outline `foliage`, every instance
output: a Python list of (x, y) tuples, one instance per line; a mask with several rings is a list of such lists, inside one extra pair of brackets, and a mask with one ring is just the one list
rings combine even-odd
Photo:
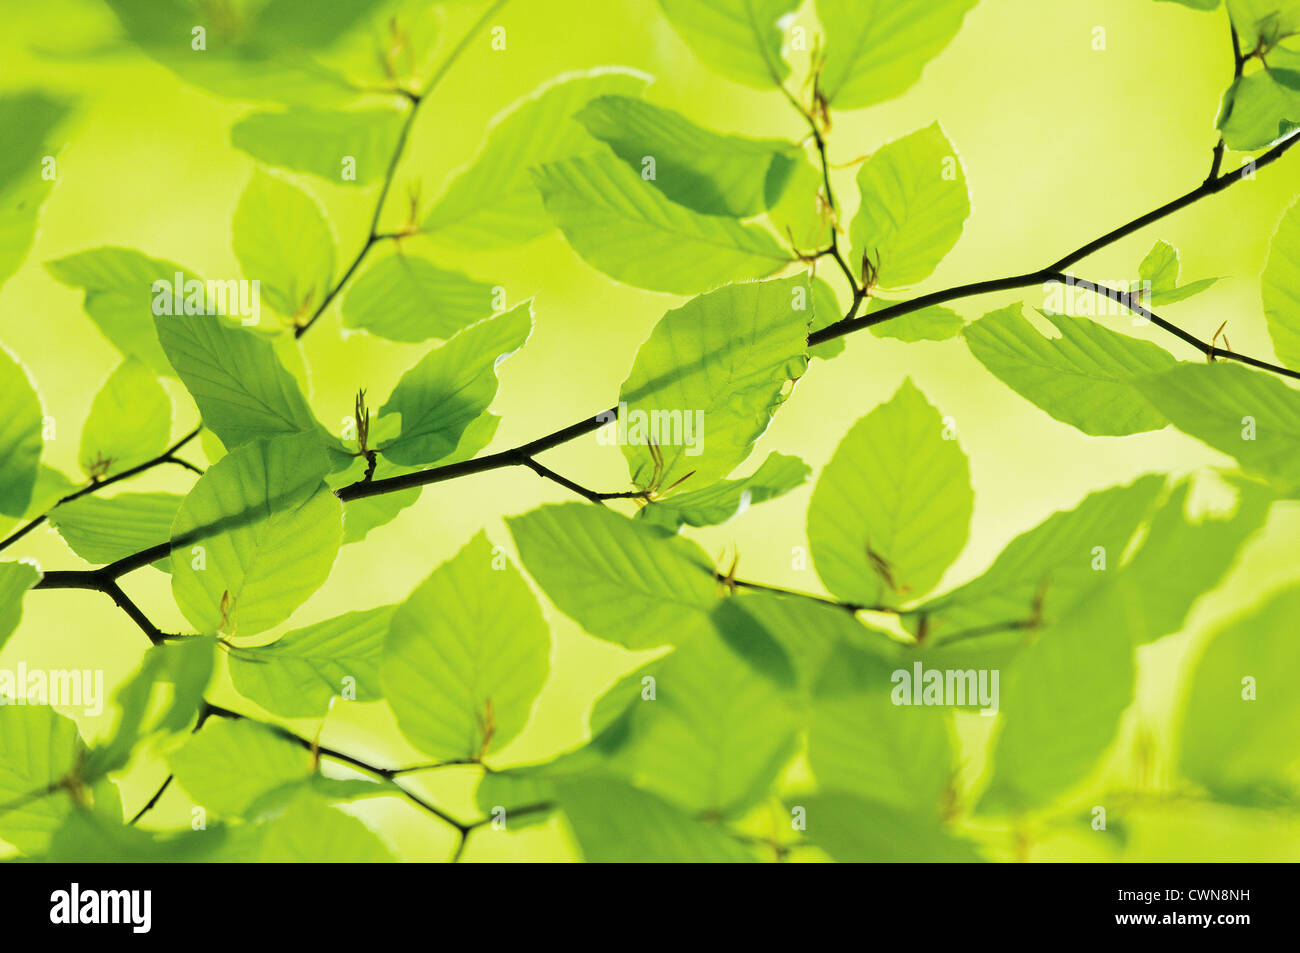
[[(87, 390), (75, 474), (53, 467), (42, 396), (68, 384), (33, 378), (19, 353), (0, 348), (0, 519), (0, 641), (15, 664), (35, 637), (23, 610), (72, 588), (104, 593), (152, 643), (95, 722), (65, 692), (93, 674), (76, 656), (43, 688), (0, 680), (0, 840), (35, 859), (391, 861), (406, 854), (369, 800), (413, 804), (458, 860), (487, 839), (561, 830), (567, 851), (591, 861), (996, 860), (1027, 856), (1032, 839), (1066, 836), (1085, 813), (1111, 856), (1126, 856), (1122, 831), (1152, 803), (1195, 802), (1262, 818), (1300, 808), (1300, 653), (1292, 636), (1300, 589), (1285, 586), (1220, 619), (1156, 718), (1180, 728), (1152, 742), (1140, 682), (1153, 653), (1187, 643), (1197, 602), (1248, 561), (1253, 538), (1275, 514), (1294, 514), (1300, 480), (1300, 203), (1282, 211), (1261, 281), (1262, 314), (1279, 363), (1237, 352), (1156, 312), (1209, 291), (1221, 278), (1183, 279), (1178, 249), (1161, 239), (1139, 263), (1134, 287), (1089, 283), (1071, 270), (1096, 252), (1279, 161), (1300, 136), (1300, 1), (1227, 0), (1231, 20), (1234, 58), (1208, 177), (1188, 193), (1040, 270), (918, 292), (963, 244), (976, 176), (937, 117), (921, 115), (839, 175), (835, 117), (904, 95), (981, 10), (966, 0), (662, 0), (645, 15), (711, 73), (788, 112), (803, 139), (739, 133), (657, 102), (650, 76), (625, 66), (565, 71), (482, 124), (481, 146), (428, 200), (407, 163), (434, 128), (442, 84), (471, 44), (484, 44), (507, 0), (474, 13), (394, 0), (331, 4), (286, 0), (229, 5), (223, 18), (193, 0), (108, 0), (124, 49), (205, 95), (256, 105), (224, 131), (252, 174), (231, 185), (230, 278), (214, 255), (199, 274), (144, 250), (93, 242), (21, 273), (82, 292), (85, 318), (120, 355)], [(769, 447), (796, 389), (832, 359), (879, 371), (842, 341), (868, 327), (889, 355), (938, 346), (978, 370), (977, 387), (1034, 405), (1037, 423), (1094, 437), (1098, 455), (1179, 431), (1218, 453), (1218, 467), (1154, 472), (1095, 491), (1009, 540), (978, 514), (988, 444), (961, 435), (962, 390), (926, 393), (910, 376), (876, 407), (831, 400), (816, 411), (843, 436), (832, 456), (809, 460)], [(619, 285), (676, 296), (633, 355), (615, 407), (555, 431), (515, 418), (501, 428), (533, 439), (495, 451), (498, 393), (520, 365), (558, 356), (565, 301), (507, 294), (500, 278), (523, 268), (543, 238)], [(506, 524), (464, 533), (441, 563), (415, 545), (402, 554), (424, 581), (397, 598), (375, 595), (349, 575), (395, 525), (428, 518), (421, 488), (526, 468), (574, 500), (525, 508), (493, 495)], [(0, 281), (20, 270), (58, 178), (42, 176), (59, 136), (77, 137), (73, 106), (38, 89), (0, 94)], [(806, 539), (794, 547), (820, 586), (761, 583), (710, 550), (742, 524), (806, 505)], [(584, 685), (585, 739), (524, 759), (516, 746), (555, 714), (576, 640), (622, 667)], [(314, 390), (313, 366), (337, 316), (349, 355), (383, 346), (406, 362), (404, 373), (366, 376), (343, 417)], [(537, 458), (582, 437), (595, 442), (624, 485), (601, 491)], [(1140, 321), (1141, 335), (1030, 297), (1047, 282)], [(374, 737), (321, 743), (335, 711), (375, 712)], [(44, 522), (64, 541), (67, 568), (47, 569), (22, 558)], [(144, 570), (169, 583), (172, 605), (136, 605), (121, 582)], [(1015, 472), (1042, 481), (1070, 462), (1005, 451)], [(183, 494), (124, 485), (168, 464), (188, 481)], [(1017, 294), (973, 321), (948, 305), (992, 291)], [(349, 589), (349, 612), (320, 612), (322, 592)], [(160, 760), (168, 772), (156, 796), (134, 803)], [(189, 805), (193, 824), (163, 822), (163, 803)], [(462, 39), (438, 40), (443, 17), (467, 21)], [(430, 790), (458, 771), (472, 797)], [(583, 367), (548, 367), (557, 395)], [(490, 271), (465, 266), (463, 252), (495, 252)], [(1255, 152), (1240, 171), (1223, 172), (1227, 150)], [(443, 549), (452, 520), (418, 529)], [(370, 219), (358, 235), (339, 195)], [(1167, 771), (1148, 778), (1152, 744)]]

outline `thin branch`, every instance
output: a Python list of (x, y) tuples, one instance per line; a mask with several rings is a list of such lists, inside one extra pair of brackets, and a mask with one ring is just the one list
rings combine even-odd
[(324, 313), (363, 263), (372, 248), (380, 241), (404, 237), (405, 233), (380, 233), (378, 230), (383, 211), (421, 105), (432, 92), (467, 48), (472, 39), (494, 14), (504, 7), (508, 0), (497, 0), (471, 27), (433, 75), (421, 93), (414, 93), (407, 90), (397, 90), (407, 100), (408, 112), (401, 128), (374, 206), (365, 242), (355, 257), (307, 320), (295, 327), (294, 338), (301, 338)]
[(144, 815), (151, 811), (157, 804), (174, 779), (174, 775), (169, 773), (160, 786), (150, 798), (132, 818), (127, 825), (134, 826), (142, 819)]
[[(1239, 36), (1236, 28), (1232, 21), (1229, 13), (1229, 21), (1234, 67), (1233, 87), (1237, 84), (1243, 76), (1246, 59), (1241, 52)], [(1213, 151), (1211, 167), (1206, 179), (1207, 183), (1212, 181), (1219, 175), (1227, 144), (1221, 135)], [(1232, 109), (1232, 100), (1228, 100), (1225, 104), (1225, 112), (1221, 119), (1220, 127), (1226, 124)]]
[[(176, 452), (196, 437), (202, 429), (201, 425), (188, 433), (162, 453), (149, 460), (101, 480), (93, 481), (76, 491), (61, 498), (51, 507), (51, 511), (58, 506), (97, 492), (116, 483), (130, 478), (165, 463), (184, 463), (174, 456)], [(33, 519), (0, 542), (0, 552), (9, 547), (46, 521), (50, 510)]]

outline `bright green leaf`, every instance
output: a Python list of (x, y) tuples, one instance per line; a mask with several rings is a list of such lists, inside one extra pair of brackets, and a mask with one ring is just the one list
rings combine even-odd
[(327, 111), (308, 108), (296, 108), (281, 112), (256, 112), (239, 121), (231, 129), (231, 144), (258, 160), (272, 166), (313, 174), (335, 185), (364, 186), (384, 175), (396, 146), (403, 119), (400, 112), (386, 108), (345, 111)]
[(177, 782), (202, 808), (229, 817), (240, 817), (264, 794), (286, 783), (306, 778), (312, 769), (310, 753), (268, 726), (250, 720), (213, 717), (181, 747), (169, 755), (168, 761)]
[[(633, 483), (665, 492), (680, 480), (682, 492), (706, 487), (729, 474), (747, 455), (788, 393), (788, 383), (801, 377), (807, 368), (806, 339), (811, 318), (809, 289), (803, 276), (764, 282), (729, 285), (667, 312), (638, 351), (633, 367), (621, 390), (618, 420), (609, 422), (597, 439), (622, 444)], [(655, 466), (655, 453), (662, 455), (663, 467)]]
[(759, 214), (768, 206), (769, 198), (781, 196), (800, 151), (794, 144), (777, 140), (756, 140), (716, 133), (695, 124), (678, 113), (625, 95), (593, 98), (576, 117), (593, 137), (607, 143), (619, 157), (672, 201), (702, 214), (745, 218)]
[(940, 414), (908, 379), (891, 400), (864, 417), (846, 435), (817, 482), (808, 511), (808, 535), (815, 567), (827, 589), (843, 600), (860, 605), (898, 605), (916, 599), (932, 589), (966, 542), (973, 504), (968, 461)]
[(49, 521), (79, 557), (93, 564), (108, 564), (126, 556), (166, 541), (170, 538), (172, 525), (182, 500), (181, 496), (168, 493), (128, 493), (109, 498), (90, 495), (60, 505), (51, 511)]
[(845, 110), (878, 104), (902, 94), (919, 79), (926, 64), (937, 55), (954, 39), (967, 13), (975, 6), (976, 0), (816, 0), (817, 15), (828, 35), (825, 64), (819, 82), (821, 94), (829, 104)]
[(434, 242), (454, 247), (489, 249), (513, 246), (544, 235), (554, 227), (529, 176), (529, 170), (536, 165), (577, 155), (592, 149), (596, 144), (573, 117), (589, 99), (605, 94), (636, 95), (643, 89), (650, 77), (635, 71), (618, 68), (604, 68), (560, 77), (507, 108), (489, 123), (482, 148), (471, 163), (453, 179), (421, 223), (421, 231)]
[[(401, 377), (379, 414), (401, 414), (401, 435), (382, 447), (383, 457), (402, 465), (433, 464), (454, 455), (459, 459), (473, 455), (492, 435), (476, 429), (485, 418), (495, 423), (496, 417), (486, 413), (499, 387), (496, 372), (500, 362), (523, 346), (532, 331), (531, 301), (526, 301), (507, 312), (487, 318), (462, 330), (444, 344), (433, 349)], [(467, 446), (465, 440), (472, 437), (477, 446)]]
[(783, 30), (778, 22), (798, 8), (800, 0), (659, 0), (659, 4), (674, 29), (706, 65), (718, 73), (737, 82), (762, 89), (780, 86), (791, 70), (781, 57)]
[(330, 228), (316, 200), (300, 189), (277, 177), (258, 170), (241, 196), (233, 221), (233, 242), (235, 254), (247, 279), (260, 282), (260, 294), (270, 306), (285, 318), (299, 319), (310, 314), (327, 293), (333, 280), (336, 245)]
[(872, 286), (903, 289), (927, 278), (960, 238), (970, 207), (962, 164), (937, 122), (879, 148), (860, 168), (857, 179), (861, 202), (849, 228), (856, 269), (864, 255), (873, 275)]
[(1284, 215), (1272, 240), (1268, 262), (1262, 277), (1262, 297), (1270, 335), (1278, 358), (1287, 366), (1300, 369), (1300, 202), (1296, 202)]
[(673, 530), (682, 525), (701, 526), (719, 525), (742, 514), (751, 504), (760, 503), (784, 494), (804, 484), (811, 470), (800, 458), (772, 452), (752, 475), (735, 480), (722, 481), (695, 491), (678, 493), (660, 502), (653, 502), (641, 509), (639, 515), (648, 522)]
[(322, 482), (327, 457), (313, 435), (298, 435), (267, 441), (258, 440), (234, 450), (203, 473), (182, 504), (172, 528), (172, 592), (181, 611), (200, 632), (252, 635), (281, 623), (326, 580), (340, 545), (342, 530), (341, 504)]
[(36, 567), (27, 563), (11, 562), (0, 562), (0, 649), (6, 643), (17, 627), (21, 619), (23, 595), (40, 581), (42, 574)]
[(343, 695), (360, 702), (380, 700), (379, 664), (394, 607), (385, 607), (351, 612), (292, 631), (267, 645), (234, 648), (229, 655), (229, 671), (236, 690), (268, 711), (285, 718), (324, 717), (334, 697)]
[(154, 374), (138, 359), (130, 358), (113, 372), (95, 396), (81, 434), (80, 461), (84, 473), (100, 479), (146, 461), (162, 453), (167, 447), (171, 422), (171, 401)]
[(967, 327), (963, 333), (973, 355), (1004, 383), (1053, 417), (1091, 435), (1124, 435), (1160, 429), (1168, 424), (1168, 418), (1144, 400), (1138, 381), (1147, 375), (1157, 374), (1177, 365), (1174, 358), (1160, 346), (1110, 331), (1092, 319), (1039, 312), (1061, 335), (1050, 339), (1035, 329), (1017, 304), (988, 314)]
[(718, 599), (711, 563), (696, 543), (604, 508), (576, 503), (543, 506), (523, 515), (506, 519), (525, 567), (559, 609), (569, 615), (594, 636), (637, 650), (681, 641), (699, 626)]
[(792, 257), (766, 232), (728, 218), (704, 215), (669, 201), (654, 183), (645, 181), (610, 153), (594, 153), (537, 166), (533, 175), (546, 207), (575, 251), (589, 264), (618, 281), (640, 288), (685, 295), (696, 294), (725, 283), (765, 277), (790, 263)]
[(454, 557), (440, 566), (394, 612), (379, 671), (383, 688), (404, 737), (422, 751), (437, 759), (473, 759), (504, 746), (524, 728), (548, 674), (550, 634), (533, 594), (516, 569), (507, 563), (497, 568), (493, 545), (482, 531)]
[(349, 288), (342, 305), (343, 326), (350, 328), (359, 328), (381, 337), (396, 341), (419, 342), (434, 338), (447, 339), (461, 329), (493, 312), (494, 286), (471, 278), (459, 272), (439, 268), (426, 259), (406, 254), (394, 254), (368, 269)]
[[(0, 706), (0, 802), (6, 809), (0, 816), (0, 837), (28, 855), (40, 852), (72, 808), (72, 800), (65, 791), (49, 789), (75, 773), (86, 751), (75, 722), (43, 704), (10, 704)], [(2, 686), (0, 691), (7, 695), (11, 686)]]
[(42, 448), (43, 411), (38, 397), (30, 382), (25, 369), (4, 347), (0, 346), (0, 515), (23, 517), (30, 504), (39, 474)]
[(949, 833), (933, 817), (866, 800), (850, 794), (828, 792), (801, 797), (791, 801), (792, 808), (801, 808), (807, 822), (805, 838), (837, 861), (846, 863), (917, 862), (933, 863), (940, 862), (964, 863), (977, 862), (983, 859), (973, 844)]

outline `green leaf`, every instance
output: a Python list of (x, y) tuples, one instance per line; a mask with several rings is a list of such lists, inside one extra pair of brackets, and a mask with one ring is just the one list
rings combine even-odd
[(973, 503), (968, 460), (940, 415), (908, 378), (891, 400), (861, 419), (844, 438), (816, 484), (808, 512), (808, 535), (815, 567), (826, 588), (844, 601), (866, 606), (897, 605), (914, 600), (932, 589), (966, 543)]
[(336, 695), (363, 702), (381, 700), (379, 665), (394, 606), (385, 606), (345, 614), (292, 631), (267, 645), (234, 648), (229, 655), (230, 676), (236, 690), (268, 711), (285, 718), (324, 717)]
[(282, 814), (262, 826), (259, 851), (256, 861), (263, 863), (391, 863), (396, 860), (390, 848), (360, 820), (331, 806), (326, 799), (309, 791), (304, 791), (295, 796)]
[(1227, 0), (1227, 7), (1233, 23), (1241, 35), (1242, 51), (1245, 55), (1252, 53), (1262, 44), (1271, 46), (1289, 35), (1300, 31), (1300, 4), (1293, 0)]
[(1018, 657), (999, 693), (1003, 720), (992, 755), (994, 770), (977, 808), (981, 812), (1018, 814), (1044, 805), (1085, 776), (1112, 741), (1122, 713), (1133, 699), (1135, 676), (1132, 636), (1123, 624), (1115, 588), (1106, 586), (1100, 572), (1096, 593), (1035, 635), (1032, 642)]
[(801, 152), (796, 145), (778, 140), (758, 140), (719, 134), (694, 124), (679, 113), (626, 96), (604, 96), (593, 99), (575, 117), (595, 139), (602, 140), (645, 181), (652, 181), (669, 200), (703, 214), (747, 218), (766, 210), (770, 199), (781, 195)]
[(668, 200), (652, 182), (646, 182), (610, 153), (594, 153), (537, 166), (533, 176), (547, 209), (575, 251), (592, 266), (625, 285), (689, 296), (726, 283), (764, 277), (789, 264), (791, 256), (766, 232), (728, 218), (703, 215)]
[(865, 255), (874, 274), (873, 287), (900, 288), (916, 284), (929, 276), (960, 238), (970, 207), (962, 164), (937, 122), (882, 147), (861, 166), (856, 179), (862, 201), (849, 229), (856, 265)]
[[(949, 339), (960, 334), (965, 326), (965, 320), (953, 310), (942, 306), (933, 306), (883, 321), (870, 327), (871, 333), (877, 337), (895, 339), (910, 343), (922, 341), (940, 341)], [(868, 314), (891, 306), (900, 302), (873, 297), (866, 310)]]
[(1268, 262), (1262, 277), (1262, 297), (1270, 335), (1278, 358), (1285, 364), (1293, 368), (1300, 368), (1300, 202), (1296, 202), (1284, 215), (1272, 240)]
[(1090, 319), (1038, 312), (1061, 333), (1057, 338), (1045, 337), (1025, 318), (1019, 303), (990, 313), (968, 326), (963, 333), (973, 355), (1004, 383), (1056, 419), (1090, 435), (1126, 435), (1163, 428), (1170, 421), (1144, 399), (1139, 381), (1147, 375), (1157, 374), (1177, 365), (1175, 358), (1157, 345), (1113, 332)]
[(154, 374), (138, 359), (130, 358), (114, 371), (94, 397), (81, 437), (80, 460), (83, 472), (97, 479), (119, 472), (160, 455), (167, 448), (171, 422), (171, 401)]
[[(640, 349), (620, 393), (619, 417), (598, 434), (598, 440), (621, 442), (633, 483), (665, 491), (680, 481), (682, 491), (711, 485), (745, 460), (788, 393), (788, 383), (801, 377), (807, 368), (806, 341), (811, 315), (807, 278), (801, 277), (726, 286), (667, 312)], [(655, 453), (662, 454), (663, 468), (655, 467)]]
[(0, 514), (13, 517), (23, 517), (30, 504), (39, 474), (42, 448), (43, 412), (39, 398), (31, 384), (25, 369), (6, 348), (0, 345)]
[(1227, 362), (1208, 364), (1182, 364), (1164, 373), (1136, 381), (1136, 386), (1151, 404), (1181, 430), (1219, 451), (1234, 456), (1245, 470), (1271, 482), (1283, 495), (1300, 491), (1300, 394), (1276, 377)]
[(126, 357), (136, 357), (156, 373), (166, 376), (176, 376), (159, 341), (154, 322), (155, 282), (171, 289), (179, 273), (181, 283), (198, 279), (192, 273), (170, 261), (151, 258), (135, 250), (116, 247), (103, 247), (86, 250), (45, 264), (55, 279), (68, 286), (85, 290), (84, 309), (107, 340)]
[(1209, 288), (1222, 279), (1216, 278), (1202, 279), (1180, 286), (1178, 282), (1180, 271), (1178, 251), (1171, 244), (1159, 240), (1140, 265), (1139, 276), (1142, 281), (1150, 283), (1150, 305), (1154, 307), (1179, 302)]
[(523, 564), (554, 604), (595, 636), (635, 650), (679, 642), (701, 624), (718, 599), (712, 564), (696, 543), (604, 508), (573, 503), (544, 506), (507, 520)]
[(1118, 569), (1130, 541), (1151, 512), (1164, 483), (1163, 475), (1147, 474), (1132, 483), (1091, 493), (1073, 510), (1057, 512), (1037, 526), (1012, 540), (982, 575), (921, 607), (919, 611), (928, 618), (930, 635), (936, 644), (974, 628), (1030, 620), (1036, 613), (1049, 623), (1067, 617), (1081, 598), (1099, 584), (1107, 572)]
[(1300, 759), (1300, 698), (1292, 688), (1300, 677), (1300, 651), (1294, 638), (1295, 620), (1300, 610), (1300, 589), (1291, 588), (1274, 594), (1257, 608), (1219, 627), (1197, 662), (1182, 717), (1179, 765), (1182, 773), (1222, 799), (1240, 803), (1266, 804), (1278, 800), (1294, 801), (1298, 793), (1293, 769)]
[(799, 720), (791, 697), (768, 678), (756, 677), (754, 665), (735, 650), (719, 632), (704, 629), (646, 670), (654, 680), (654, 694), (647, 699), (640, 682), (615, 686), (631, 698), (616, 750), (607, 753), (611, 767), (640, 787), (696, 814), (738, 816), (763, 799), (794, 752)]
[(709, 68), (734, 81), (762, 89), (780, 86), (791, 70), (781, 56), (783, 31), (777, 22), (798, 9), (799, 0), (659, 0), (659, 4), (673, 28)]
[(1218, 125), (1227, 147), (1234, 151), (1251, 151), (1266, 148), (1300, 127), (1300, 53), (1279, 47), (1268, 53), (1269, 70), (1262, 69), (1235, 80), (1225, 94)]
[(71, 798), (62, 790), (49, 790), (76, 772), (86, 751), (75, 722), (43, 704), (10, 704), (0, 705), (0, 803), (5, 809), (0, 815), (0, 837), (25, 854), (31, 855), (43, 849), (72, 807)]
[(434, 571), (394, 613), (380, 668), (382, 687), (405, 738), (422, 751), (437, 759), (471, 759), (502, 748), (524, 728), (548, 674), (550, 643), (549, 631), (533, 594), (516, 569), (497, 554), (485, 533), (480, 532), (457, 555)]
[(343, 327), (363, 329), (380, 337), (398, 341), (418, 342), (433, 338), (446, 338), (493, 312), (494, 286), (473, 279), (462, 273), (439, 268), (426, 259), (406, 254), (394, 254), (368, 269), (349, 289), (342, 303)]
[(267, 441), (260, 440), (235, 449), (203, 473), (182, 504), (172, 528), (172, 591), (180, 610), (200, 632), (252, 635), (281, 623), (326, 580), (340, 545), (342, 530), (341, 504), (321, 481), (328, 462), (314, 435), (298, 435)]
[(232, 145), (268, 165), (313, 174), (335, 185), (364, 186), (383, 176), (395, 151), (403, 120), (401, 112), (387, 107), (348, 111), (295, 108), (286, 111), (253, 113), (234, 125), (230, 132)]
[(1235, 509), (1218, 516), (1203, 514), (1192, 520), (1187, 513), (1190, 483), (1179, 484), (1152, 518), (1142, 545), (1123, 570), (1118, 584), (1124, 587), (1122, 619), (1137, 644), (1143, 644), (1180, 630), (1193, 604), (1222, 580), (1249, 539), (1264, 523), (1274, 496), (1267, 488), (1242, 480), (1236, 482), (1237, 498)]
[(828, 35), (825, 64), (819, 80), (820, 95), (831, 105), (846, 110), (878, 104), (902, 94), (919, 79), (926, 64), (946, 47), (957, 34), (966, 15), (975, 5), (976, 0), (816, 0), (817, 15)]
[[(391, 522), (403, 510), (411, 506), (419, 499), (421, 487), (417, 487), (346, 501), (344, 505), (344, 545), (357, 542), (366, 538), (370, 531)], [(327, 480), (333, 489), (355, 482), (363, 477), (367, 461), (359, 456), (347, 470), (334, 472)], [(381, 479), (410, 472), (415, 468), (397, 466), (381, 458), (377, 463), (373, 479)]]
[[(843, 316), (839, 303), (834, 291), (823, 278), (814, 277), (811, 283), (814, 312), (813, 320), (810, 326), (810, 332), (818, 331), (841, 320)], [(843, 337), (837, 337), (809, 348), (808, 353), (810, 358), (814, 357), (826, 360), (833, 358), (844, 351), (846, 345)]]
[(584, 776), (557, 783), (557, 797), (564, 810), (575, 839), (585, 859), (592, 863), (735, 863), (755, 860), (746, 848), (718, 827), (699, 820), (655, 795), (638, 789), (617, 779), (598, 776)]
[(800, 458), (772, 452), (752, 475), (736, 480), (722, 481), (696, 491), (679, 493), (659, 502), (653, 502), (643, 507), (637, 514), (648, 522), (674, 531), (682, 525), (707, 526), (722, 524), (744, 513), (751, 504), (759, 503), (782, 495), (804, 484), (811, 470)]
[(38, 92), (20, 92), (0, 95), (0, 128), (5, 129), (5, 149), (0, 161), (0, 286), (20, 267), (35, 238), (41, 207), (54, 184), (45, 178), (45, 160), (52, 151), (50, 141), (70, 112), (69, 104)]
[(799, 798), (791, 804), (806, 811), (806, 839), (838, 861), (847, 863), (916, 862), (944, 862), (961, 863), (978, 862), (984, 860), (973, 844), (949, 833), (932, 817), (869, 801), (850, 794), (828, 791)]
[[(191, 636), (182, 640), (165, 642), (148, 650), (139, 668), (115, 694), (115, 700), (121, 711), (113, 733), (107, 740), (97, 743), (86, 762), (85, 771), (89, 777), (100, 777), (129, 765), (133, 752), (144, 738), (159, 732), (176, 734), (193, 724), (204, 702), (203, 695), (212, 678), (216, 649), (215, 637)], [(156, 686), (170, 684), (170, 699), (162, 710), (148, 718)]]
[[(255, 7), (245, 4), (214, 16), (199, 3), (158, 3), (154, 0), (107, 0), (129, 39), (140, 46), (144, 52), (185, 81), (216, 94), (240, 100), (314, 104), (343, 102), (355, 97), (357, 90), (341, 75), (321, 64), (314, 54), (360, 24), (367, 12), (378, 5), (379, 0), (321, 5), (300, 0), (278, 0)], [(200, 26), (205, 30), (202, 47), (193, 31)]]
[(233, 248), (247, 279), (260, 282), (260, 293), (271, 307), (285, 318), (296, 319), (309, 315), (328, 293), (333, 277), (335, 258), (335, 242), (329, 226), (316, 200), (303, 191), (277, 177), (258, 170), (241, 196), (233, 220)]
[(21, 619), (23, 595), (43, 577), (41, 571), (29, 563), (11, 562), (0, 562), (0, 648), (2, 648), (16, 629)]
[(469, 458), (490, 440), (491, 432), (481, 430), (485, 418), (494, 430), (497, 417), (486, 413), (499, 387), (496, 370), (501, 361), (522, 347), (532, 332), (531, 300), (468, 327), (428, 353), (401, 377), (379, 414), (401, 414), (401, 434), (381, 448), (384, 457), (400, 465), (433, 464), (455, 454), (457, 459)]
[[(109, 498), (90, 495), (59, 505), (50, 512), (49, 521), (77, 556), (93, 564), (107, 564), (170, 539), (172, 524), (183, 499), (180, 495), (168, 493), (128, 493)], [(166, 568), (169, 564), (165, 560), (158, 563), (159, 568)]]
[(53, 834), (48, 849), (41, 857), (41, 861), (59, 863), (197, 863), (252, 859), (245, 852), (251, 827), (237, 830), (216, 823), (208, 824), (202, 831), (160, 832), (148, 831), (100, 817), (89, 811), (71, 811)]
[(310, 753), (268, 726), (250, 720), (213, 717), (181, 747), (168, 755), (168, 762), (178, 784), (204, 809), (229, 817), (241, 817), (264, 794), (287, 783), (306, 779), (312, 769)]
[(621, 68), (603, 68), (559, 77), (507, 108), (490, 122), (482, 148), (471, 163), (455, 177), (421, 223), (421, 231), (433, 241), (446, 246), (485, 249), (508, 247), (532, 240), (551, 231), (554, 226), (528, 173), (536, 165), (574, 156), (592, 149), (596, 143), (573, 117), (589, 99), (605, 94), (636, 95), (650, 79), (645, 74)]
[(163, 316), (155, 318), (159, 340), (176, 372), (197, 404), (205, 426), (213, 431), (228, 451), (255, 439), (320, 430), (294, 378), (281, 365), (270, 341), (247, 330), (229, 325), (217, 315)]
[(814, 692), (808, 730), (808, 761), (822, 789), (850, 792), (895, 808), (938, 818), (954, 785), (956, 767), (947, 713), (941, 708), (894, 704), (894, 669), (913, 675), (911, 665), (897, 664), (844, 642), (834, 647)]
[[(768, 218), (778, 235), (794, 249), (805, 254), (822, 250), (829, 245), (832, 227), (829, 212), (824, 203), (824, 182), (821, 170), (809, 161), (806, 154), (794, 160), (793, 168), (786, 173), (782, 182), (770, 182), (767, 196)], [(775, 187), (780, 187), (779, 193), (772, 193)], [(821, 279), (816, 279), (814, 284), (823, 283)]]
[(1158, 2), (1176, 2), (1193, 9), (1205, 11), (1217, 9), (1221, 0), (1158, 0)]

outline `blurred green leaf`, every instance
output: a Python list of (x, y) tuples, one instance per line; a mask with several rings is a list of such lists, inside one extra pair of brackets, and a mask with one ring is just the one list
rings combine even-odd
[(0, 514), (13, 517), (22, 517), (29, 507), (38, 478), (43, 444), (43, 413), (39, 397), (30, 383), (26, 370), (4, 347), (0, 345)]
[(399, 111), (387, 107), (349, 111), (294, 108), (279, 112), (256, 112), (239, 121), (231, 129), (231, 144), (259, 161), (280, 168), (313, 174), (335, 185), (363, 186), (383, 177), (396, 147), (403, 119)]
[(848, 863), (915, 862), (933, 863), (940, 862), (966, 863), (983, 861), (974, 844), (948, 833), (934, 817), (873, 802), (850, 794), (827, 792), (790, 799), (792, 807), (806, 811), (806, 840), (825, 851), (836, 861)]
[(247, 279), (260, 282), (260, 296), (278, 313), (296, 323), (306, 318), (325, 297), (333, 280), (336, 249), (332, 232), (316, 200), (303, 191), (276, 176), (257, 170), (241, 196), (233, 220), (233, 244), (235, 254)]
[(1165, 373), (1136, 380), (1135, 385), (1151, 404), (1181, 430), (1221, 452), (1234, 456), (1245, 470), (1270, 481), (1284, 495), (1300, 491), (1300, 394), (1277, 377), (1228, 362), (1209, 364), (1181, 364)]
[(303, 748), (265, 725), (250, 720), (213, 717), (167, 758), (177, 783), (204, 809), (226, 817), (241, 817), (264, 794), (286, 783), (306, 779), (311, 772), (311, 754)]
[(656, 796), (613, 778), (582, 776), (557, 783), (557, 795), (584, 858), (590, 863), (726, 863), (747, 862), (755, 859), (745, 847), (717, 826), (697, 819)]
[(72, 800), (65, 790), (51, 790), (67, 779), (72, 779), (85, 756), (86, 749), (74, 721), (44, 704), (11, 704), (0, 705), (0, 808), (0, 837), (25, 854), (32, 855), (41, 851), (72, 808)]
[(160, 345), (153, 321), (155, 296), (154, 284), (160, 282), (171, 289), (179, 273), (182, 283), (197, 279), (195, 275), (170, 261), (150, 258), (135, 250), (117, 247), (103, 247), (79, 252), (45, 264), (55, 279), (68, 286), (85, 290), (84, 309), (109, 342), (125, 356), (137, 358), (156, 373), (166, 376), (177, 376)]
[(1296, 618), (1300, 610), (1300, 590), (1294, 587), (1273, 594), (1257, 608), (1219, 627), (1198, 659), (1185, 704), (1181, 728), (1180, 768), (1187, 777), (1209, 789), (1215, 796), (1238, 803), (1267, 803), (1281, 799), (1293, 802), (1300, 793), (1294, 769), (1300, 757), (1300, 697), (1293, 689), (1300, 676), (1300, 653), (1294, 635)]
[[(952, 338), (960, 334), (965, 326), (965, 320), (953, 310), (942, 306), (932, 306), (883, 321), (870, 327), (871, 333), (876, 337), (897, 339), (909, 343), (921, 341), (940, 341)], [(899, 302), (873, 297), (866, 310), (867, 314), (889, 307)]]
[(5, 147), (0, 158), (0, 286), (22, 265), (35, 238), (41, 207), (53, 187), (55, 167), (45, 165), (52, 151), (51, 139), (70, 112), (70, 104), (38, 92), (13, 92), (0, 95), (0, 128), (5, 129)]
[(0, 562), (0, 648), (2, 648), (16, 629), (21, 619), (23, 596), (42, 578), (42, 573), (34, 566), (28, 563), (10, 562)]
[(1150, 283), (1151, 298), (1149, 303), (1153, 307), (1182, 301), (1209, 288), (1222, 279), (1216, 278), (1201, 279), (1184, 285), (1179, 285), (1180, 266), (1178, 252), (1170, 243), (1158, 241), (1140, 265), (1139, 276), (1142, 281)]

